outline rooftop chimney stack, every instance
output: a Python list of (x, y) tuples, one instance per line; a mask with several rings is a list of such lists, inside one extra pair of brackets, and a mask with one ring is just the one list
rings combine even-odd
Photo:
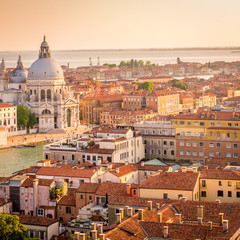
[(151, 212), (152, 210), (152, 201), (148, 201), (148, 208)]
[(138, 213), (138, 217), (142, 222), (143, 220), (143, 209), (139, 209)]
[(160, 203), (156, 203), (157, 209), (158, 211), (160, 208)]
[(105, 234), (99, 234), (100, 240), (105, 240)]
[(226, 231), (228, 231), (228, 220), (223, 220), (223, 229), (224, 233)]
[(124, 217), (128, 217), (128, 210), (129, 206), (125, 206), (124, 209)]
[(117, 224), (120, 224), (122, 220), (121, 217), (122, 214), (121, 213), (117, 213), (116, 216), (117, 220)]
[(141, 161), (141, 166), (142, 168), (145, 164), (144, 161)]
[(80, 240), (85, 240), (85, 233), (80, 233)]
[(91, 232), (92, 238), (93, 240), (97, 240), (97, 230), (92, 230)]
[(164, 230), (163, 228), (164, 233), (164, 237), (165, 239), (168, 238), (168, 226), (164, 226)]
[(103, 225), (101, 224), (99, 224), (97, 225), (98, 229), (98, 233), (101, 234), (103, 233)]
[(119, 211), (121, 214), (121, 218), (124, 218), (124, 209), (122, 208), (120, 208)]
[(222, 227), (223, 223), (223, 219), (224, 213), (219, 213), (219, 223)]
[(128, 208), (127, 212), (127, 216), (130, 217), (132, 217), (133, 209), (132, 208)]
[(158, 218), (158, 222), (161, 223), (162, 223), (162, 213), (157, 213)]
[(75, 240), (79, 240), (79, 238), (80, 232), (74, 232), (74, 238)]
[(197, 208), (197, 216), (198, 218), (202, 218), (203, 220), (203, 206), (202, 205), (198, 205)]

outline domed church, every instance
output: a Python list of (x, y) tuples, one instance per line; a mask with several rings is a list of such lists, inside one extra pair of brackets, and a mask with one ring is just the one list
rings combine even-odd
[(28, 71), (27, 90), (26, 94), (22, 94), (20, 102), (29, 108), (30, 112), (35, 113), (37, 117), (39, 126), (39, 132), (47, 132), (51, 130), (56, 128), (61, 129), (68, 127), (75, 127), (79, 126), (80, 122), (79, 113), (79, 104), (78, 100), (74, 98), (73, 94), (69, 88), (65, 84), (63, 71), (60, 65), (53, 59), (52, 59), (48, 44), (44, 35), (44, 39), (40, 47), (39, 58), (31, 66)]

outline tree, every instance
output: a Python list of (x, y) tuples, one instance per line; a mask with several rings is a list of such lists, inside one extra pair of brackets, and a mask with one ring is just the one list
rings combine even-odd
[(36, 124), (37, 124), (37, 121), (35, 113), (29, 113), (29, 116), (28, 127), (32, 127), (31, 128)]
[(152, 92), (154, 89), (154, 83), (150, 81), (145, 81), (147, 82), (139, 83), (138, 86), (138, 90), (143, 89), (147, 91)]
[(26, 127), (28, 125), (29, 117), (29, 112), (28, 108), (22, 105), (21, 105), (17, 107), (17, 123), (18, 127), (24, 127), (22, 126)]
[(15, 215), (4, 214), (0, 214), (0, 240), (23, 240), (28, 237), (27, 230), (26, 226), (25, 226), (19, 222), (19, 217)]
[(188, 88), (188, 85), (185, 83), (179, 80), (175, 79), (173, 79), (172, 82), (172, 86), (178, 88), (185, 90), (189, 89)]

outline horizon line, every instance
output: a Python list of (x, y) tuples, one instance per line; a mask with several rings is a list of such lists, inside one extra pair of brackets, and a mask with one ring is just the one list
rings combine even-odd
[[(187, 51), (202, 50), (240, 50), (240, 46), (224, 46), (226, 47), (220, 46), (222, 47), (181, 47), (163, 48), (117, 48), (99, 49), (50, 49), (50, 51), (54, 52), (61, 51), (65, 52), (70, 51), (74, 52), (79, 51), (85, 52), (90, 51), (179, 51), (183, 50)], [(39, 50), (37, 50), (0, 50), (0, 52), (35, 52)]]

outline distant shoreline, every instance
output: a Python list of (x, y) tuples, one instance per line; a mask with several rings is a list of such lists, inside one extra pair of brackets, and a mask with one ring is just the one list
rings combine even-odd
[[(227, 50), (231, 51), (235, 50), (239, 51), (240, 49), (240, 47), (194, 47), (192, 48), (135, 48), (117, 49), (73, 49), (65, 50), (67, 49), (57, 50), (50, 50), (53, 52), (110, 52), (119, 51), (117, 52), (126, 51), (133, 51), (131, 52), (140, 51), (210, 51)], [(16, 50), (7, 50), (5, 51), (0, 51), (0, 53), (13, 52), (38, 52), (35, 50), (22, 50), (24, 51)]]

